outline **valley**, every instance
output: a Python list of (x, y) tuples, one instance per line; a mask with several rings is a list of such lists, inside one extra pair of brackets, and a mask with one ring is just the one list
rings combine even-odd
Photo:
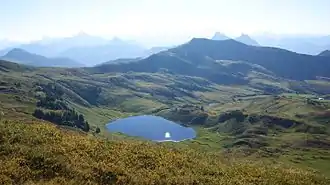
[[(19, 183), (29, 180), (43, 184), (39, 179), (46, 179), (51, 183), (67, 183), (86, 182), (90, 179), (91, 184), (105, 184), (110, 182), (139, 184), (164, 183), (164, 179), (173, 184), (191, 184), (196, 183), (213, 184), (217, 182), (224, 184), (328, 184), (330, 176), (330, 89), (329, 77), (330, 61), (327, 56), (317, 56), (303, 55), (276, 48), (249, 46), (232, 40), (218, 41), (203, 39), (193, 39), (189, 42), (174, 48), (154, 54), (147, 58), (115, 63), (107, 63), (93, 67), (72, 68), (38, 67), (27, 66), (3, 60), (0, 61), (0, 119), (1, 131), (0, 145), (4, 152), (0, 154), (0, 164), (5, 172), (0, 174), (4, 183), (12, 177)], [(186, 126), (192, 127), (198, 133), (196, 138), (176, 143), (169, 142), (157, 143), (117, 133), (107, 132), (105, 125), (111, 121), (137, 115), (156, 115)], [(41, 116), (39, 120), (34, 115), (37, 108), (54, 117)], [(32, 151), (33, 142), (38, 146), (39, 151)], [(18, 153), (14, 153), (12, 147), (21, 148)], [(73, 173), (74, 177), (66, 175), (66, 169)], [(45, 166), (32, 166), (36, 161)], [(22, 161), (28, 168), (18, 166)], [(17, 158), (8, 159), (9, 153)], [(178, 170), (179, 166), (184, 166), (182, 170)], [(58, 179), (54, 174), (61, 174)], [(15, 167), (6, 169), (9, 165)], [(120, 156), (117, 160), (114, 156)]]

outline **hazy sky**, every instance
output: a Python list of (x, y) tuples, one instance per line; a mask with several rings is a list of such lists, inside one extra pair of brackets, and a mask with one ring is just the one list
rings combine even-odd
[(116, 36), (129, 39), (144, 40), (159, 40), (174, 41), (183, 40), (192, 36), (210, 37), (216, 31), (223, 32), (231, 36), (238, 35), (243, 32), (249, 34), (258, 32), (325, 34), (330, 35), (330, 0), (324, 0), (0, 0), (0, 39), (23, 40), (32, 40), (39, 39), (45, 36), (55, 37), (68, 36), (83, 31), (89, 34), (111, 37)]

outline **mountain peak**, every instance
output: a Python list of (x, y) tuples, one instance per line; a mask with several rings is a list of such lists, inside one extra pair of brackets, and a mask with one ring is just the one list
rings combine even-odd
[(21, 54), (27, 55), (32, 54), (20, 48), (14, 48), (12, 49), (11, 50), (7, 52), (6, 56), (13, 56), (11, 55), (16, 56), (18, 54), (23, 55)]
[(245, 34), (243, 33), (238, 37), (235, 39), (247, 39), (254, 40), (247, 34)]
[(224, 34), (220, 32), (216, 32), (212, 38), (212, 40), (227, 40), (231, 38), (228, 37)]
[(249, 35), (242, 33), (240, 36), (235, 39), (236, 40), (247, 45), (256, 46), (260, 46), (260, 44), (249, 36)]

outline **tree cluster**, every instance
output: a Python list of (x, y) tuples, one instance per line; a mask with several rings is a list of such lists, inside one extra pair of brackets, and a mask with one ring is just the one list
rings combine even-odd
[(39, 98), (39, 101), (37, 103), (37, 107), (40, 107), (52, 110), (68, 110), (69, 108), (63, 101), (56, 99), (53, 97), (47, 95), (47, 96), (43, 98)]
[(46, 120), (59, 125), (63, 125), (78, 128), (87, 132), (91, 129), (87, 121), (85, 121), (83, 114), (78, 114), (75, 110), (71, 108), (64, 102), (62, 97), (64, 93), (60, 87), (55, 84), (50, 83), (48, 84), (38, 84), (38, 89), (45, 93), (45, 97), (38, 97), (37, 108), (32, 115), (36, 118)]
[(236, 119), (236, 121), (240, 122), (244, 121), (245, 117), (246, 117), (243, 113), (242, 111), (238, 110), (233, 110), (235, 111), (226, 112), (219, 115), (218, 122), (220, 122), (221, 123), (231, 119)]
[(73, 110), (55, 111), (44, 111), (40, 109), (36, 109), (34, 113), (33, 112), (33, 116), (39, 119), (41, 119), (46, 120), (59, 125), (63, 125), (67, 126), (74, 127), (81, 129), (86, 132), (90, 131), (90, 127), (87, 121), (85, 120), (83, 115), (81, 114), (79, 114)]

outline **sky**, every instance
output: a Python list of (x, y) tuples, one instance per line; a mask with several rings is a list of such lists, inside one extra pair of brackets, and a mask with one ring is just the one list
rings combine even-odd
[(250, 34), (263, 33), (288, 34), (313, 34), (330, 35), (329, 19), (330, 15), (330, 0), (324, 0), (0, 0), (0, 39), (6, 39), (20, 41), (37, 40), (46, 37), (61, 37), (73, 35), (83, 31), (88, 34), (101, 36), (109, 38), (116, 36), (122, 38), (152, 43), (153, 42), (180, 42), (192, 37), (211, 37), (217, 30), (230, 36), (235, 36), (244, 33)]

